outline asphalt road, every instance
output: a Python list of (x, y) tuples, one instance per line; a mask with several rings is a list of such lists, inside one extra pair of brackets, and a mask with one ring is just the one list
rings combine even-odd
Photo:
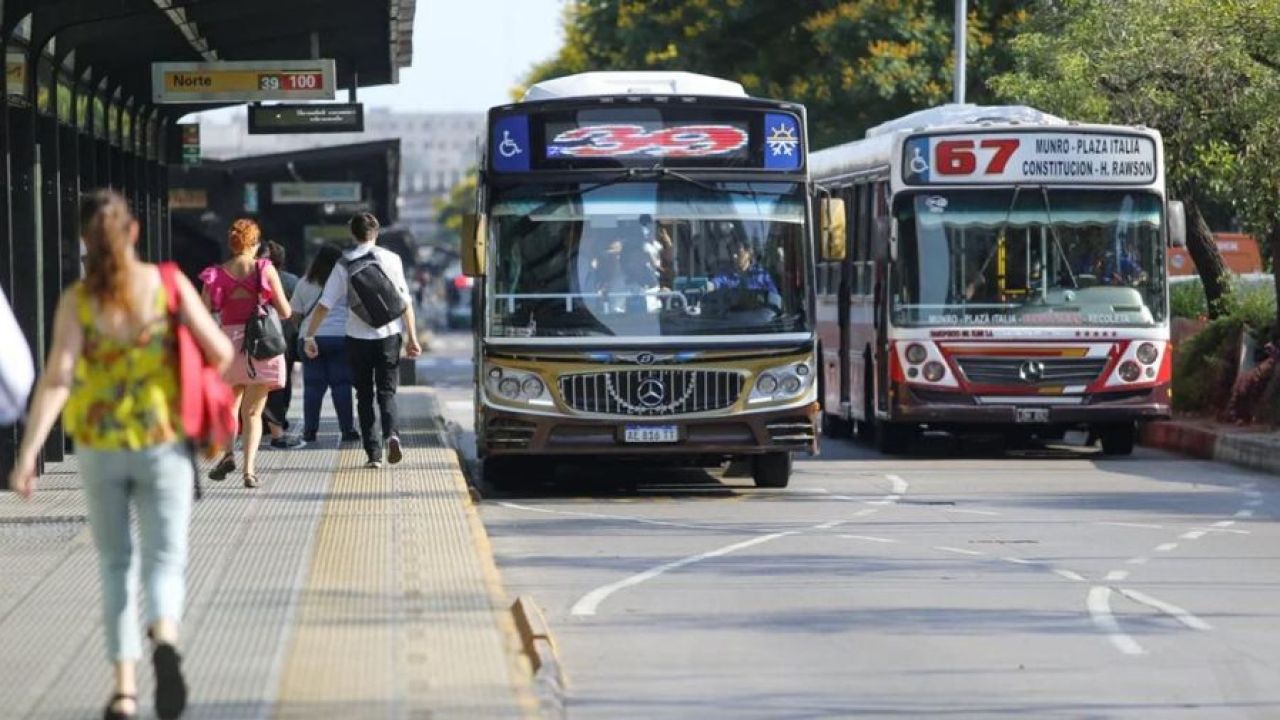
[[(1025, 718), (1280, 718), (1280, 479), (1147, 450), (1116, 460), (1064, 445), (1011, 456), (938, 438), (927, 440), (910, 458), (886, 459), (854, 442), (826, 441), (820, 458), (799, 458), (788, 490), (756, 491), (748, 480), (695, 471), (594, 465), (562, 471), (516, 496), (487, 495), (480, 508), (509, 594), (531, 596), (547, 613), (568, 677), (569, 718), (1021, 717)], [(471, 415), (470, 366), (447, 361), (430, 374), (468, 450)], [(467, 358), (467, 344), (435, 354)]]

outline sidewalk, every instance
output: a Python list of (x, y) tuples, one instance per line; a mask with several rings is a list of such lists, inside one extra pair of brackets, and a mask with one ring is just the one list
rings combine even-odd
[(1143, 427), (1141, 438), (1142, 445), (1200, 458), (1221, 461), (1247, 468), (1280, 475), (1280, 431), (1256, 430), (1218, 423), (1208, 420), (1184, 418), (1174, 420), (1149, 423)]
[[(454, 452), (447, 448), (434, 394), (422, 388), (404, 388), (401, 395), (406, 456), (401, 465), (366, 471), (358, 444), (338, 445), (336, 423), (327, 418), (317, 443), (299, 451), (263, 451), (259, 457), (260, 490), (243, 490), (236, 476), (224, 483), (206, 482), (206, 499), (196, 504), (191, 532), (188, 603), (182, 642), (192, 695), (188, 718), (512, 718), (536, 716), (536, 702), (484, 532), (471, 504)], [(88, 533), (74, 459), (50, 469), (35, 500), (25, 504), (9, 493), (0, 493), (0, 713), (6, 718), (97, 718), (109, 694), (109, 668), (103, 657), (96, 559)], [(153, 717), (148, 663), (142, 663), (142, 717)]]

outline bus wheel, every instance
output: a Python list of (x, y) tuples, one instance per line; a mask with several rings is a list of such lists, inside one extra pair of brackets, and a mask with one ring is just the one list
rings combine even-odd
[(1126, 456), (1132, 454), (1137, 438), (1137, 429), (1135, 423), (1124, 423), (1115, 425), (1105, 426), (1095, 430), (1100, 438), (1104, 455), (1113, 456)]
[(792, 466), (792, 460), (790, 452), (771, 452), (753, 457), (752, 470), (752, 476), (756, 486), (764, 488), (785, 488), (789, 483)]
[(849, 438), (852, 433), (852, 421), (839, 417), (840, 416), (824, 412), (822, 415), (822, 432), (825, 437), (836, 439)]
[(898, 423), (877, 421), (875, 429), (875, 440), (877, 449), (882, 453), (888, 455), (901, 455), (907, 452), (910, 444), (916, 435), (914, 427)]
[(511, 490), (518, 486), (515, 458), (508, 456), (499, 456), (489, 455), (482, 459), (482, 479), (488, 487), (501, 491)]

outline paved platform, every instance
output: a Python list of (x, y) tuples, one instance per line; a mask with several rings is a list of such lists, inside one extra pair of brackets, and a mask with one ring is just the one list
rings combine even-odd
[[(423, 388), (404, 388), (401, 398), (406, 456), (401, 465), (366, 471), (358, 444), (339, 445), (336, 424), (327, 419), (317, 444), (295, 451), (264, 450), (259, 457), (260, 490), (244, 490), (235, 478), (224, 483), (206, 482), (206, 497), (194, 507), (188, 604), (182, 642), (192, 693), (189, 718), (511, 718), (536, 716), (537, 706), (484, 531), (472, 507), (454, 452), (448, 448), (433, 393)], [(35, 499), (25, 503), (9, 493), (0, 493), (0, 716), (7, 718), (96, 718), (110, 691), (109, 671), (103, 656), (96, 560), (85, 519), (75, 459), (50, 468)], [(143, 717), (151, 717), (149, 668), (142, 664)]]

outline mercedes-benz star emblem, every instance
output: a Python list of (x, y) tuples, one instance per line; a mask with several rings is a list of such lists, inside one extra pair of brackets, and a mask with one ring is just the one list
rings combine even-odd
[(1018, 372), (1019, 378), (1026, 383), (1035, 383), (1040, 381), (1043, 377), (1045, 369), (1044, 363), (1040, 361), (1029, 360), (1023, 362), (1019, 367)]
[(658, 406), (665, 401), (665, 388), (662, 382), (656, 379), (650, 378), (641, 382), (637, 389), (637, 399), (640, 404), (647, 408), (653, 408)]

